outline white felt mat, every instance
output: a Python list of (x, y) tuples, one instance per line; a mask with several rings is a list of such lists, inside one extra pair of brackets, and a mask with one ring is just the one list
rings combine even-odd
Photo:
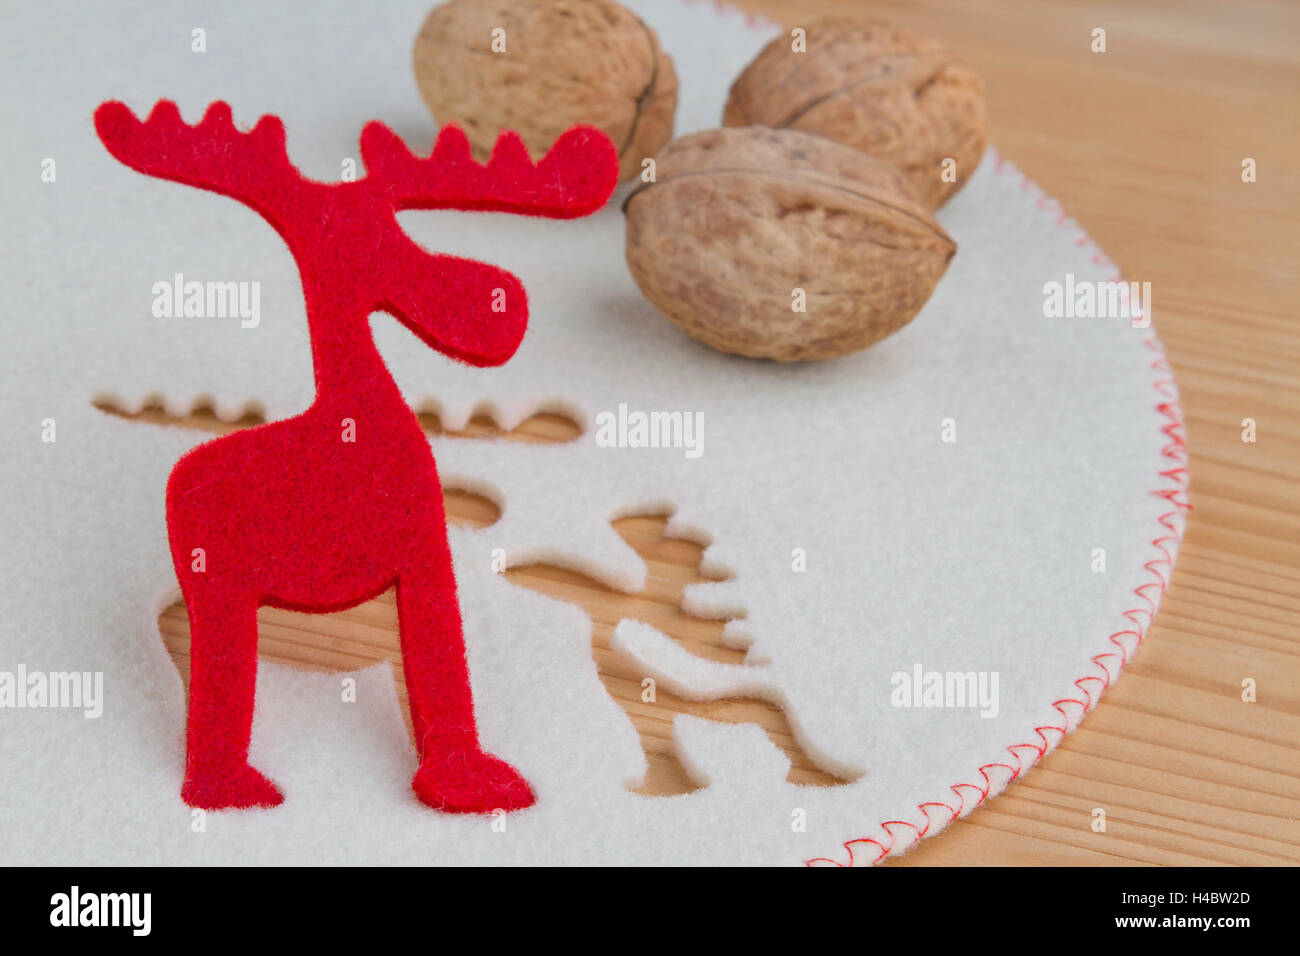
[[(402, 225), (428, 248), (487, 259), (520, 275), (531, 297), (531, 329), (517, 357), (499, 371), (454, 367), (382, 314), (372, 320), (379, 345), (411, 403), (440, 411), (453, 428), (483, 407), (508, 428), (542, 407), (568, 410), (588, 429), (576, 443), (546, 447), (440, 438), (434, 451), (447, 483), (479, 487), (503, 505), (503, 520), (482, 532), (452, 531), (476, 700), (485, 745), (525, 773), (540, 801), (498, 833), (486, 818), (438, 815), (416, 802), (408, 786), (415, 764), (386, 664), (358, 674), (358, 702), (340, 702), (340, 676), (261, 666), (252, 760), (282, 787), (287, 801), (275, 810), (211, 815), (197, 834), (180, 796), (185, 702), (180, 678), (158, 635), (156, 616), (177, 594), (164, 528), (164, 484), (175, 459), (205, 435), (111, 418), (91, 406), (105, 395), (133, 408), (158, 395), (179, 415), (202, 397), (231, 417), (254, 405), (273, 419), (300, 413), (312, 399), (302, 291), (287, 249), (261, 218), (232, 200), (130, 172), (95, 139), (90, 116), (99, 101), (119, 97), (143, 113), (160, 97), (176, 98), (189, 122), (222, 97), (243, 125), (270, 111), (285, 119), (291, 157), (308, 176), (337, 180), (365, 121), (379, 117), (424, 152), (436, 134), (412, 80), (408, 55), (426, 0), (393, 3), (29, 4), (13, 9), (3, 32), (5, 229), (0, 237), (5, 294), (0, 477), (0, 670), (103, 672), (103, 715), (58, 708), (0, 708), (0, 863), (362, 862), (843, 863), (900, 851), (999, 789), (1076, 723), (1150, 623), (1181, 532), (1181, 508), (1167, 496), (1184, 482), (1176, 394), (1153, 334), (1124, 320), (1044, 318), (1045, 281), (1111, 278), (1115, 268), (1018, 172), (990, 151), (976, 177), (939, 215), (960, 250), (925, 311), (903, 331), (862, 355), (789, 368), (723, 356), (687, 339), (643, 301), (623, 265), (622, 191), (602, 214), (570, 224), (483, 214), (403, 213)], [(864, 772), (849, 786), (801, 789), (785, 783), (783, 757), (753, 728), (680, 720), (679, 754), (710, 786), (687, 796), (649, 799), (625, 789), (645, 768), (636, 733), (593, 669), (588, 618), (576, 608), (510, 585), (490, 570), (491, 549), (504, 548), (512, 565), (543, 558), (582, 569), (620, 588), (637, 588), (646, 570), (608, 521), (664, 505), (676, 508), (673, 533), (712, 541), (705, 567), (732, 572), (733, 582), (694, 588), (689, 603), (698, 614), (746, 613), (730, 632), (750, 646), (751, 675), (694, 668), (643, 626), (621, 628), (619, 645), (686, 690), (732, 692), (755, 681), (784, 704), (810, 755), (828, 769)], [(681, 77), (678, 132), (718, 125), (728, 83), (774, 32), (706, 3), (632, 2), (657, 30)], [(261, 321), (154, 318), (152, 285), (172, 277), (261, 282)], [(633, 410), (702, 412), (704, 452), (597, 447), (595, 417), (623, 403)], [(891, 674), (923, 670), (997, 673), (998, 711), (893, 707)], [(191, 52), (193, 29), (206, 30), (207, 52)], [(43, 159), (56, 160), (57, 182), (41, 182)], [(43, 419), (55, 419), (57, 441), (41, 442)], [(806, 552), (807, 571), (791, 571), (794, 548)], [(944, 419), (955, 421), (956, 442), (940, 440)]]

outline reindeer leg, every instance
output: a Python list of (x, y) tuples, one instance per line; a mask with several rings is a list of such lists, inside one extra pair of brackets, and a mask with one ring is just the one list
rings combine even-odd
[(248, 764), (257, 664), (257, 601), (206, 582), (184, 590), (191, 626), (191, 674), (187, 736), (187, 769), (181, 798), (190, 806), (211, 810), (276, 806), (284, 800), (282, 794), (267, 778)]
[(397, 586), (400, 637), (405, 678), (420, 764), (412, 786), (424, 804), (443, 811), (488, 813), (498, 809), (511, 810), (531, 806), (536, 800), (527, 782), (507, 763), (479, 749), (454, 575), (444, 531), (421, 566), (400, 576)]

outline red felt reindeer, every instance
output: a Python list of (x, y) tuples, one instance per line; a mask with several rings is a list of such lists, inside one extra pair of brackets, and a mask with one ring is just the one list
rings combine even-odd
[(105, 102), (94, 113), (97, 133), (112, 155), (136, 171), (231, 196), (260, 213), (288, 244), (301, 274), (312, 346), (316, 394), (310, 409), (294, 418), (230, 434), (196, 447), (176, 463), (168, 483), (166, 505), (170, 548), (191, 623), (192, 649), (186, 773), (181, 796), (191, 806), (211, 809), (277, 805), (284, 798), (274, 784), (248, 763), (257, 661), (257, 608), (262, 604), (313, 612), (341, 610), (396, 586), (403, 663), (420, 763), (412, 786), (421, 801), (438, 809), (468, 813), (527, 807), (536, 799), (526, 781), (509, 765), (479, 748), (439, 479), (427, 438), (385, 366), (372, 338), (368, 317), (375, 310), (392, 313), (430, 347), (472, 366), (496, 366), (508, 360), (520, 344), (528, 320), (525, 293), (517, 277), (491, 265), (425, 251), (406, 236), (395, 218), (398, 209), (437, 208), (499, 211), (560, 218), (584, 216), (603, 206), (616, 184), (617, 155), (607, 136), (590, 127), (571, 128), (535, 166), (518, 135), (503, 132), (487, 165), (474, 162), (462, 131), (444, 128), (429, 159), (416, 159), (393, 132), (377, 121), (364, 126), (360, 144), (367, 175), (353, 182), (325, 183), (305, 179), (288, 160), (283, 123), (265, 115), (250, 132), (236, 131), (228, 104), (215, 102), (196, 126), (185, 125), (174, 102), (160, 101), (143, 123), (122, 103)]

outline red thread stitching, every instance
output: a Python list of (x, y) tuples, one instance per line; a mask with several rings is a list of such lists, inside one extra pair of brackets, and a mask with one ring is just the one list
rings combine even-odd
[[(1192, 507), (1187, 498), (1188, 476), (1185, 425), (1168, 361), (1154, 331), (1141, 345), (1156, 354), (1149, 369), (1167, 376), (1154, 379), (1152, 385), (1161, 400), (1154, 407), (1167, 421), (1160, 432), (1170, 440), (1160, 451), (1175, 466), (1157, 473), (1164, 484), (1150, 493), (1168, 501), (1172, 508), (1156, 519), (1165, 533), (1149, 542), (1159, 553), (1142, 566), (1154, 579), (1136, 586), (1132, 592), (1146, 607), (1129, 608), (1120, 614), (1133, 625), (1113, 633), (1107, 639), (1118, 651), (1104, 651), (1090, 659), (1100, 673), (1085, 675), (1073, 682), (1083, 698), (1060, 698), (1051, 705), (1062, 716), (1061, 724), (1035, 727), (1040, 743), (1015, 743), (1005, 748), (1015, 763), (988, 763), (977, 770), (985, 785), (957, 782), (948, 788), (956, 797), (956, 806), (942, 800), (924, 802), (917, 807), (927, 821), (923, 829), (906, 821), (890, 819), (878, 825), (890, 836), (886, 844), (866, 836), (843, 842), (847, 861), (818, 857), (806, 860), (805, 865), (853, 866), (861, 862), (857, 851), (869, 845), (875, 850), (867, 865), (873, 865), (887, 856), (913, 846), (932, 831), (936, 833), (989, 798), (992, 786), (987, 770), (996, 767), (1011, 771), (1007, 786), (1042, 759), (1055, 746), (1046, 735), (1054, 732), (1058, 744), (1099, 701), (1102, 694), (1127, 664), (1131, 653), (1126, 640), (1135, 652), (1145, 638), (1169, 582), (1183, 530), (1179, 520)], [(1041, 198), (1035, 204), (1064, 228), (1079, 229), (1078, 225)], [(1094, 247), (1093, 263), (1115, 266), (1081, 229), (1076, 245)], [(999, 174), (1015, 174), (1019, 172), (994, 151), (994, 168)], [(945, 808), (950, 816), (938, 826), (933, 827), (930, 808)], [(912, 831), (909, 839), (901, 844), (893, 830), (902, 826)], [(979, 797), (969, 804), (961, 791), (973, 790)], [(1022, 172), (1021, 189), (1037, 188)], [(1031, 750), (1034, 756), (1022, 759), (1017, 750)], [(1090, 681), (1101, 685), (1095, 692), (1084, 685)], [(1121, 275), (1117, 267), (1111, 281), (1120, 281)], [(1072, 708), (1078, 715), (1072, 718), (1066, 707)]]
[[(987, 786), (960, 782), (947, 788), (957, 796), (957, 807), (941, 800), (921, 803), (917, 808), (927, 820), (923, 829), (903, 820), (889, 820), (879, 825), (891, 837), (887, 846), (872, 838), (855, 838), (842, 843), (848, 857), (846, 864), (823, 856), (805, 861), (805, 865), (827, 864), (852, 867), (858, 861), (853, 848), (869, 845), (880, 851), (869, 862), (873, 865), (899, 847), (891, 826), (907, 827), (914, 835), (904, 847), (911, 847), (930, 832), (933, 822), (929, 812), (932, 807), (947, 810), (950, 816), (936, 829), (935, 833), (988, 798), (990, 782), (985, 770), (993, 766), (1012, 770), (1008, 785), (1040, 760), (1053, 746), (1043, 732), (1052, 731), (1058, 735), (1057, 743), (1098, 703), (1100, 692), (1095, 697), (1081, 684), (1086, 681), (1099, 681), (1105, 691), (1114, 678), (1101, 660), (1119, 657), (1120, 664), (1114, 676), (1127, 664), (1130, 653), (1121, 640), (1130, 639), (1135, 651), (1146, 636), (1171, 575), (1175, 558), (1168, 546), (1178, 547), (1184, 534), (1177, 520), (1193, 506), (1185, 499), (1189, 478), (1186, 467), (1173, 467), (1157, 474), (1172, 487), (1157, 488), (1150, 493), (1168, 500), (1172, 508), (1156, 520), (1169, 533), (1150, 542), (1161, 553), (1143, 566), (1156, 580), (1139, 585), (1132, 591), (1148, 608), (1129, 609), (1120, 614), (1134, 626), (1110, 634), (1108, 639), (1120, 653), (1106, 651), (1091, 658), (1101, 675), (1085, 675), (1074, 682), (1086, 699), (1060, 699), (1052, 705), (1063, 717), (1063, 726), (1050, 725), (1034, 728), (1041, 745), (1030, 742), (1013, 744), (1005, 748), (1016, 764), (986, 764), (978, 771)], [(1168, 422), (1160, 430), (1170, 441), (1161, 450), (1161, 455), (1182, 466), (1187, 464), (1185, 425), (1172, 377), (1153, 380), (1153, 387), (1164, 400), (1154, 407)], [(1075, 245), (1094, 247), (1092, 262), (1115, 268), (1110, 281), (1121, 281), (1121, 271), (1064, 211), (1060, 203), (1041, 194), (1036, 203), (1059, 226), (1080, 232)], [(1155, 331), (1141, 344), (1155, 353), (1150, 369), (1173, 375)], [(1020, 173), (990, 146), (995, 169), (1000, 175)], [(757, 30), (781, 25), (761, 17), (757, 23), (745, 13), (746, 25)], [(726, 0), (713, 0), (714, 8), (725, 14), (743, 14)], [(968, 807), (960, 789), (969, 788), (979, 793), (979, 799)], [(1082, 709), (1077, 720), (1073, 721), (1061, 705), (1068, 703)], [(1021, 172), (1020, 189), (1039, 188)], [(1019, 749), (1033, 750), (1034, 756), (1026, 762), (1015, 752)], [(1154, 586), (1158, 593), (1154, 599), (1145, 592)], [(1164, 573), (1155, 565), (1166, 565)]]

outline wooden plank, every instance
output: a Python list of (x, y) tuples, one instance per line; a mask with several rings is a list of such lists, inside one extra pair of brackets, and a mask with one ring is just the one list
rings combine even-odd
[[(906, 864), (1300, 864), (1300, 346), (1296, 307), (1300, 296), (1300, 55), (1300, 7), (1278, 0), (1077, 3), (1066, 0), (874, 0), (868, 5), (828, 0), (743, 0), (739, 5), (792, 27), (820, 15), (862, 9), (941, 38), (983, 75), (990, 106), (992, 142), (1079, 220), (1130, 280), (1152, 281), (1155, 320), (1177, 378), (1189, 435), (1193, 510), (1179, 563), (1156, 625), (1125, 675), (1053, 754), (999, 797), (895, 862)], [(1258, 162), (1258, 182), (1241, 183), (1241, 160), (1248, 155)], [(1092, 28), (1107, 29), (1108, 53), (1089, 52)], [(1242, 702), (1240, 680), (1258, 681), (1258, 702)], [(1241, 442), (1243, 417), (1257, 420), (1257, 443)], [(1091, 832), (1093, 807), (1107, 810), (1107, 833)]]

